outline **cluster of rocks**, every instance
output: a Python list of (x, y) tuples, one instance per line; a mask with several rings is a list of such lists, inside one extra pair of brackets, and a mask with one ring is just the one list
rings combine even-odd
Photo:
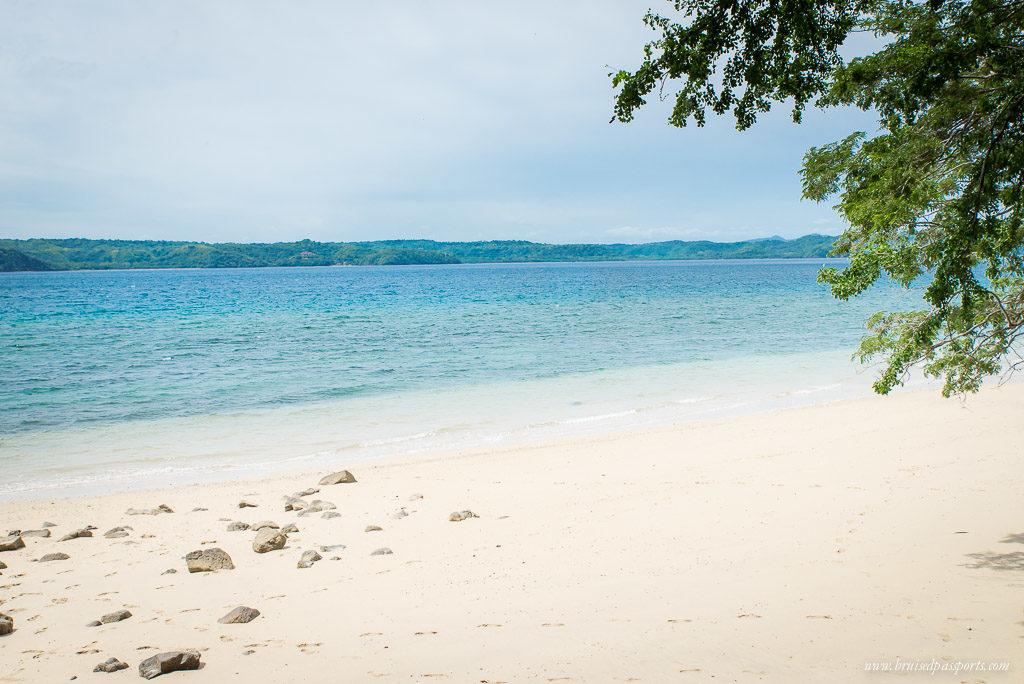
[[(253, 552), (262, 554), (285, 548), (289, 534), (299, 533), (296, 523), (288, 523), (283, 528), (273, 521), (266, 520), (251, 524), (240, 521), (230, 521), (226, 531), (251, 531), (256, 534), (252, 542)], [(148, 680), (170, 672), (199, 669), (200, 665), (200, 652), (192, 649), (161, 653), (145, 659), (138, 666), (140, 676)], [(319, 488), (311, 487), (285, 497), (284, 510), (303, 518), (320, 513), (323, 518), (341, 517), (335, 504), (326, 500), (305, 498), (320, 493)], [(211, 572), (236, 569), (229, 553), (218, 547), (209, 547), (190, 552), (184, 557), (189, 573)], [(24, 537), (49, 538), (54, 523), (44, 523), (39, 530), (10, 530), (0, 541), (0, 551), (12, 551), (25, 548)], [(261, 615), (259, 610), (246, 606), (238, 606), (217, 620), (222, 624), (245, 624)], [(310, 568), (327, 554), (345, 549), (345, 545), (337, 544), (303, 552), (297, 564), (298, 569)], [(351, 472), (344, 470), (325, 475), (319, 482), (320, 487), (358, 482)], [(119, 622), (133, 617), (129, 610), (123, 609), (107, 614), (87, 625), (93, 627)], [(112, 657), (94, 667), (93, 671), (110, 673), (127, 669), (129, 664)], [(92, 537), (96, 526), (88, 525), (65, 534), (56, 541), (61, 542)], [(154, 509), (127, 509), (126, 515), (158, 515), (175, 511), (162, 503)], [(132, 526), (122, 525), (108, 530), (103, 536), (109, 539), (129, 537), (133, 531)], [(0, 636), (14, 632), (14, 619), (0, 612)], [(34, 561), (41, 563), (68, 560), (71, 556), (62, 552), (46, 553)], [(450, 513), (448, 520), (457, 522), (479, 517), (469, 509)], [(259, 504), (243, 499), (236, 504), (239, 509), (256, 508)], [(386, 546), (372, 551), (371, 556), (392, 555), (393, 551)], [(391, 517), (397, 520), (408, 516), (409, 512), (403, 507), (395, 510)], [(366, 525), (365, 533), (384, 531), (379, 525)], [(419, 493), (408, 499), (414, 501), (423, 498)], [(176, 572), (172, 567), (163, 574)], [(0, 562), (0, 570), (7, 566)]]

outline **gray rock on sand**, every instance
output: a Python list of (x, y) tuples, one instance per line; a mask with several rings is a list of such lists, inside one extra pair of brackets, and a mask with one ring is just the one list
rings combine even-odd
[(250, 529), (250, 525), (247, 523), (239, 521), (235, 521), (230, 523), (227, 527), (227, 531), (242, 531)]
[(298, 533), (299, 529), (295, 523), (288, 523), (285, 527), (281, 528), (281, 532), (285, 534), (291, 534)]
[(391, 518), (397, 520), (408, 516), (409, 514), (404, 507), (399, 509), (392, 513)]
[(98, 620), (94, 620), (86, 624), (86, 627), (97, 627), (102, 625), (103, 623)]
[(369, 555), (373, 556), (384, 555), (389, 555), (393, 553), (391, 549), (387, 547), (383, 547), (374, 551)]
[(45, 562), (66, 560), (70, 559), (70, 555), (60, 552), (55, 553), (49, 553), (44, 555), (37, 560), (37, 562)]
[(338, 508), (332, 502), (320, 500), (315, 500), (298, 514), (301, 517), (306, 517), (319, 512), (332, 510)]
[(300, 492), (296, 492), (293, 497), (297, 498), (305, 496), (310, 496), (319, 492), (320, 491), (318, 488), (314, 488), (310, 487)]
[(206, 549), (193, 551), (184, 556), (190, 573), (213, 571), (223, 569), (235, 569), (231, 558), (225, 551), (217, 547), (214, 547)]
[(7, 565), (2, 561), (0, 561), (0, 570), (8, 568), (7, 567)]
[(93, 535), (91, 530), (87, 528), (80, 528), (82, 529), (75, 530), (66, 534), (57, 541), (62, 542), (78, 538), (92, 537)]
[(366, 533), (378, 531), (383, 531), (383, 528), (379, 526), (375, 525), (368, 525), (364, 530)]
[(321, 518), (325, 519), (340, 518), (342, 514), (332, 510), (322, 513)]
[(309, 503), (302, 499), (297, 497), (291, 497), (286, 500), (284, 511), (299, 511), (308, 507)]
[(238, 508), (255, 507), (259, 506), (258, 505), (254, 503), (252, 503), (246, 500), (243, 500), (238, 503)]
[(139, 675), (147, 680), (172, 672), (186, 670), (197, 670), (200, 665), (200, 653), (196, 650), (191, 649), (183, 651), (173, 651), (158, 654), (144, 660), (139, 665)]
[(272, 521), (261, 521), (254, 524), (251, 529), (257, 532), (265, 528), (280, 529), (280, 526), (276, 523)]
[(310, 550), (303, 553), (297, 565), (299, 569), (309, 568), (316, 562), (322, 559), (321, 555), (315, 551)]
[(324, 553), (328, 553), (334, 551), (338, 551), (343, 550), (347, 547), (343, 544), (337, 544), (335, 545), (323, 545), (319, 546), (319, 551)]
[(17, 550), (25, 547), (25, 544), (23, 540), (20, 536), (7, 536), (9, 537), (0, 538), (0, 552), (7, 551)]
[(111, 529), (104, 533), (104, 538), (120, 538), (129, 536), (129, 530), (134, 529), (129, 526), (118, 526)]
[(259, 610), (245, 606), (238, 606), (222, 617), (218, 619), (218, 623), (225, 624), (240, 624), (250, 622), (261, 614)]
[(478, 518), (478, 515), (469, 510), (464, 510), (451, 513), (449, 517), (449, 521), (456, 522), (466, 520), (472, 518)]
[(129, 610), (121, 609), (105, 615), (100, 618), (100, 622), (104, 624), (108, 624), (125, 620), (133, 616)]
[(112, 657), (107, 660), (95, 666), (92, 672), (103, 672), (110, 673), (129, 668), (129, 665), (116, 658)]
[(157, 507), (152, 509), (139, 509), (131, 508), (126, 511), (126, 515), (157, 515), (163, 513), (174, 513), (173, 509), (165, 504), (162, 504)]
[(264, 528), (259, 530), (252, 544), (253, 550), (257, 553), (264, 553), (283, 548), (287, 541), (287, 536), (278, 529), (268, 528)]
[(3, 613), (0, 613), (0, 635), (5, 635), (11, 633), (13, 630), (13, 618)]
[(425, 497), (423, 495), (418, 493), (414, 493), (407, 499), (411, 502), (422, 499)]
[(176, 574), (177, 570), (173, 568), (170, 568), (161, 573), (161, 575)]
[(332, 485), (346, 483), (355, 483), (356, 481), (355, 477), (347, 470), (343, 470), (324, 476), (319, 483), (321, 485)]
[(51, 531), (46, 528), (42, 529), (30, 530), (21, 531), (19, 536), (24, 537), (30, 537), (47, 538), (51, 536)]
[(41, 527), (46, 528), (56, 527), (56, 524), (55, 524), (51, 522), (45, 522), (41, 524)]

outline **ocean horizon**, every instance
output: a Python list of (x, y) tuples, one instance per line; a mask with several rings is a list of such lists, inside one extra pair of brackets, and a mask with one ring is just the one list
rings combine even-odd
[(838, 302), (815, 280), (818, 267), (845, 263), (841, 258), (630, 262), (547, 263), (49, 272), (0, 274), (0, 348), (6, 361), (0, 372), (0, 500), (99, 493), (228, 479), (405, 454), (580, 436), (840, 400), (870, 394), (876, 369), (851, 361), (868, 315), (877, 311), (919, 308), (921, 292), (883, 283), (853, 302)]

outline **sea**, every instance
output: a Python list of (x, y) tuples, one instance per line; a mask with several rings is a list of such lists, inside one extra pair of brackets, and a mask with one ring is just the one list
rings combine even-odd
[(921, 291), (883, 282), (852, 302), (837, 301), (815, 279), (819, 267), (845, 264), (833, 259), (746, 260), (92, 271), (0, 274), (0, 500), (81, 495), (259, 476), (283, 470), (351, 466), (358, 461), (418, 453), (591, 435), (868, 396), (879, 369), (851, 360), (868, 316), (876, 311), (922, 309)]

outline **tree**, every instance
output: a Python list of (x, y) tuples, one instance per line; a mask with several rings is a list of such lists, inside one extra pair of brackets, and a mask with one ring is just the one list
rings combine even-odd
[[(738, 130), (748, 128), (775, 103), (790, 103), (797, 124), (808, 102), (820, 108), (850, 105), (877, 113), (880, 129), (871, 136), (862, 131), (806, 153), (801, 173), (804, 198), (821, 201), (838, 196), (836, 208), (847, 224), (832, 253), (851, 259), (844, 269), (823, 268), (818, 277), (841, 301), (859, 295), (884, 275), (906, 286), (920, 277), (926, 282), (924, 311), (876, 313), (856, 354), (862, 361), (882, 357), (886, 365), (874, 388), (883, 395), (902, 383), (911, 367), (920, 365), (928, 376), (944, 378), (943, 395), (977, 391), (984, 377), (1024, 367), (1024, 361), (1014, 346), (1024, 335), (1024, 231), (1021, 226), (1024, 179), (1024, 0), (680, 0), (674, 3), (676, 21), (650, 12), (643, 20), (661, 36), (645, 46), (643, 63), (635, 70), (610, 74), (617, 90), (613, 120), (628, 122), (654, 91), (676, 90), (669, 122), (675, 126), (704, 125), (707, 112), (734, 114)], [(883, 47), (867, 56), (844, 61), (838, 48), (854, 32), (873, 32)]]

